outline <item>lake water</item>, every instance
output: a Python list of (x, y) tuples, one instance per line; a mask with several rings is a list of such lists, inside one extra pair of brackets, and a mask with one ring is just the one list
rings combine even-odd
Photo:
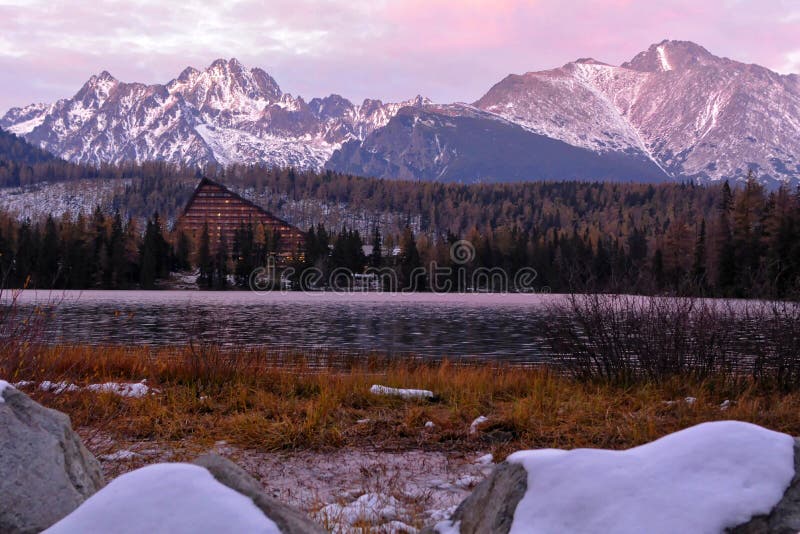
[(351, 351), (377, 351), (390, 354), (412, 353), (420, 356), (478, 357), (533, 362), (547, 360), (541, 323), (549, 305), (564, 297), (553, 295), (527, 294), (459, 294), (313, 293), (287, 292), (283, 293), (168, 291), (74, 291), (60, 292), (24, 291), (19, 300), (23, 307), (39, 303), (54, 303), (52, 316), (43, 327), (48, 339), (54, 342), (105, 344), (144, 344), (167, 345), (182, 344), (192, 339), (241, 346), (269, 345), (285, 348), (320, 348)]

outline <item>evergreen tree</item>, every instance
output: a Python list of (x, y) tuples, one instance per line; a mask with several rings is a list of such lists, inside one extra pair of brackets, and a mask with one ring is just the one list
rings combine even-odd
[(151, 219), (147, 219), (145, 234), (140, 250), (139, 259), (140, 272), (139, 270), (139, 278), (140, 286), (145, 289), (151, 289), (155, 286), (155, 282), (158, 277), (159, 269), (158, 246), (156, 242), (155, 234), (157, 231), (154, 223)]
[(370, 267), (376, 268), (381, 268), (383, 264), (382, 249), (381, 251), (382, 243), (382, 239), (379, 227), (375, 226), (373, 234), (372, 245), (372, 249), (369, 260)]
[(36, 263), (38, 255), (38, 244), (35, 238), (34, 233), (30, 219), (26, 219), (20, 226), (17, 233), (16, 246), (16, 251), (15, 280), (19, 287), (27, 286), (32, 280), (36, 272)]
[(398, 260), (399, 274), (399, 281), (401, 289), (415, 291), (424, 289), (424, 282), (420, 280), (420, 277), (415, 277), (415, 271), (421, 267), (421, 262), (414, 235), (410, 226), (406, 226), (402, 234), (400, 242), (400, 252)]
[(39, 252), (38, 267), (38, 282), (43, 287), (57, 287), (58, 283), (60, 266), (60, 257), (59, 236), (55, 221), (52, 216), (49, 215), (45, 223), (45, 228)]
[(207, 221), (203, 227), (199, 242), (197, 263), (199, 270), (198, 285), (203, 288), (210, 289), (213, 284), (213, 259), (211, 254), (209, 230)]
[(184, 231), (179, 231), (177, 234), (174, 253), (175, 261), (174, 266), (175, 270), (185, 271), (191, 268), (190, 260), (191, 248), (189, 238)]
[(255, 268), (254, 261), (255, 257), (254, 250), (254, 236), (252, 227), (243, 225), (235, 232), (234, 247), (234, 257), (235, 263), (234, 272), (236, 284), (241, 287), (245, 287), (248, 285), (250, 276)]
[(694, 287), (702, 291), (706, 286), (706, 224), (705, 219), (702, 219), (700, 229), (695, 243), (692, 268), (692, 279)]
[(121, 216), (119, 211), (116, 211), (113, 218), (109, 236), (107, 252), (108, 258), (107, 264), (108, 268), (104, 278), (104, 286), (108, 288), (122, 288), (127, 287), (129, 283), (125, 255), (125, 235)]
[(213, 277), (214, 283), (214, 287), (221, 290), (228, 288), (228, 276), (229, 272), (228, 265), (228, 249), (224, 234), (221, 234), (219, 243), (213, 260), (214, 268), (214, 273)]

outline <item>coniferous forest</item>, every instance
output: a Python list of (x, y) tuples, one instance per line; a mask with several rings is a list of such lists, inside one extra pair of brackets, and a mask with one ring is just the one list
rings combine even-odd
[[(131, 178), (131, 184), (104, 209), (98, 207), (93, 213), (32, 220), (4, 213), (0, 218), (0, 265), (7, 286), (47, 288), (160, 288), (171, 272), (195, 270), (201, 288), (247, 287), (249, 273), (273, 255), (271, 237), (258, 228), (242, 228), (224, 250), (212, 250), (207, 243), (173, 231), (171, 225), (194, 186), (196, 176), (207, 174), (229, 186), (264, 192), (265, 209), (278, 211), (285, 204), (300, 200), (322, 206), (337, 205), (358, 213), (395, 213), (393, 225), (378, 216), (366, 231), (320, 215), (310, 218), (307, 243), (293, 266), (295, 274), (314, 266), (326, 275), (343, 266), (356, 274), (369, 267), (393, 269), (403, 287), (411, 283), (410, 274), (416, 267), (453, 266), (449, 247), (458, 240), (468, 240), (474, 248), (474, 257), (459, 269), (501, 268), (511, 277), (524, 266), (536, 270), (535, 290), (559, 292), (585, 290), (650, 294), (684, 294), (754, 298), (795, 298), (800, 288), (800, 193), (786, 188), (767, 190), (753, 180), (731, 187), (728, 183), (707, 185), (552, 182), (466, 185), (379, 180), (336, 174), (241, 166), (224, 169), (187, 170), (156, 163), (105, 168), (106, 175)], [(417, 290), (428, 289), (430, 278), (416, 277), (412, 282)], [(143, 216), (148, 206), (156, 210)]]
[[(121, 180), (127, 185), (105, 204), (90, 212), (33, 218), (17, 213), (0, 213), (0, 271), (5, 286), (66, 289), (163, 287), (171, 272), (194, 273), (201, 288), (247, 287), (250, 273), (274, 256), (275, 238), (260, 228), (240, 228), (235, 240), (222, 249), (211, 247), (206, 236), (195, 239), (173, 230), (174, 223), (200, 177), (208, 176), (235, 190), (253, 192), (259, 205), (307, 231), (307, 241), (293, 265), (294, 288), (307, 284), (299, 274), (311, 266), (322, 272), (320, 286), (340, 267), (357, 274), (367, 269), (392, 269), (399, 284), (423, 291), (432, 287), (432, 276), (412, 277), (415, 268), (456, 267), (462, 270), (501, 268), (511, 279), (522, 267), (536, 270), (535, 290), (559, 292), (585, 290), (650, 294), (682, 294), (752, 298), (796, 298), (800, 292), (800, 191), (785, 187), (769, 190), (752, 179), (738, 184), (545, 182), (470, 185), (371, 179), (332, 172), (301, 171), (253, 165), (179, 167), (161, 162), (129, 163), (96, 167), (65, 162), (0, 129), (0, 187), (59, 182)], [(475, 249), (465, 264), (453, 265), (450, 246), (464, 239)]]

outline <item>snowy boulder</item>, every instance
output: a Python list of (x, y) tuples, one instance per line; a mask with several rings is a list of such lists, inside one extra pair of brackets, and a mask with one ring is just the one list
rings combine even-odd
[(45, 408), (5, 382), (0, 381), (0, 532), (7, 533), (40, 532), (71, 512), (104, 485), (100, 464), (85, 447), (72, 429), (68, 416), (55, 410)]
[(429, 390), (400, 388), (394, 388), (376, 384), (371, 386), (370, 391), (373, 395), (386, 396), (393, 396), (405, 399), (435, 399), (435, 396), (433, 392)]
[(423, 534), (457, 534), (464, 533), (497, 534), (510, 532), (516, 508), (526, 491), (527, 485), (527, 473), (522, 465), (504, 462), (497, 466), (489, 477), (475, 487), (471, 495), (458, 507), (450, 520), (440, 523), (433, 528), (423, 530)]
[(568, 532), (579, 534), (614, 532), (620, 534), (689, 532), (753, 534), (764, 532), (797, 532), (800, 528), (800, 481), (796, 478), (797, 447), (793, 437), (747, 423), (727, 421), (702, 424), (670, 435), (645, 445), (624, 451), (588, 449), (522, 451), (509, 456), (457, 509), (451, 518), (426, 531), (442, 534), (533, 533)]
[(795, 533), (800, 532), (800, 440), (796, 439), (794, 450), (794, 464), (795, 474), (788, 488), (785, 492), (780, 502), (767, 514), (756, 516), (747, 522), (729, 530), (730, 534), (755, 534), (778, 533)]
[(250, 498), (218, 482), (207, 469), (197, 465), (182, 463), (163, 463), (150, 465), (119, 476), (87, 500), (73, 512), (47, 530), (46, 534), (73, 534), (96, 533), (135, 534), (158, 532), (175, 534), (235, 532), (266, 534), (282, 534), (275, 522), (263, 514)]
[(284, 534), (307, 534), (324, 533), (323, 529), (314, 523), (300, 512), (276, 500), (265, 493), (260, 484), (236, 464), (217, 454), (207, 454), (196, 459), (194, 463), (207, 469), (218, 482), (250, 498), (258, 508), (278, 526), (280, 532)]
[(47, 534), (75, 534), (94, 533), (139, 534), (154, 532), (167, 532), (171, 534), (215, 534), (223, 532), (257, 534), (322, 534), (322, 529), (297, 512), (265, 495), (257, 483), (235, 464), (216, 455), (207, 455), (198, 459), (196, 464), (180, 463), (167, 463), (155, 464), (121, 475), (95, 494), (69, 515), (47, 530)]

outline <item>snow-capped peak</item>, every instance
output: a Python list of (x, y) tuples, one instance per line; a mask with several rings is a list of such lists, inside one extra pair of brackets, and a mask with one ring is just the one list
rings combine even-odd
[(725, 61), (715, 56), (701, 46), (689, 41), (664, 40), (659, 43), (651, 45), (647, 50), (638, 54), (629, 62), (623, 63), (622, 67), (635, 70), (650, 72), (665, 72), (673, 70), (683, 70), (709, 64), (719, 64)]
[(359, 140), (387, 123), (400, 107), (428, 105), (430, 101), (420, 96), (402, 103), (389, 104), (373, 101), (364, 109), (337, 95), (315, 100), (309, 105), (301, 97), (282, 92), (276, 81), (261, 68), (248, 68), (235, 58), (214, 60), (206, 69), (187, 68), (165, 85), (123, 84), (105, 71), (91, 77), (74, 97), (49, 105), (36, 105), (10, 110), (0, 121), (1, 126), (61, 156), (74, 161), (98, 163), (165, 159), (182, 163), (205, 163), (264, 162), (276, 165), (320, 169), (342, 143), (355, 139)]

